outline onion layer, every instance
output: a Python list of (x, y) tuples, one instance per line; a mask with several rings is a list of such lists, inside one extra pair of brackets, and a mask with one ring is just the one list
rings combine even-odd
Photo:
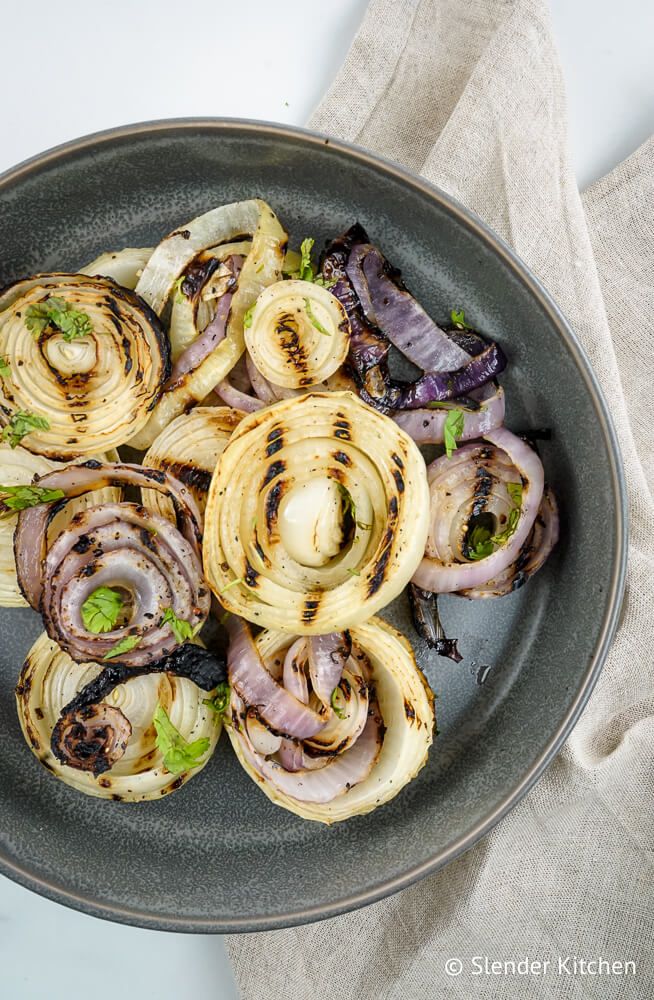
[(145, 266), (153, 251), (151, 247), (145, 248), (128, 248), (118, 251), (103, 253), (84, 267), (80, 269), (79, 273), (91, 276), (101, 276), (110, 278), (122, 287), (134, 290)]
[(139, 281), (136, 291), (158, 314), (162, 313), (178, 279), (199, 254), (240, 237), (252, 236), (251, 248), (241, 268), (236, 289), (230, 303), (225, 332), (210, 352), (168, 385), (154, 411), (146, 428), (134, 436), (130, 443), (137, 448), (146, 449), (169, 422), (196, 403), (202, 401), (236, 364), (244, 349), (243, 323), (245, 314), (265, 287), (279, 280), (287, 241), (287, 236), (271, 208), (263, 201), (254, 199), (215, 208), (168, 235), (155, 249)]
[[(99, 708), (106, 706), (106, 722), (116, 735), (127, 735), (127, 745), (109, 772), (95, 777), (91, 771), (74, 768), (60, 762), (51, 750), (52, 734), (64, 708), (102, 669), (97, 663), (76, 663), (44, 633), (34, 644), (25, 661), (16, 690), (18, 714), (25, 739), (35, 755), (52, 774), (77, 790), (96, 797), (133, 802), (158, 798), (175, 790), (201, 770), (211, 757), (221, 732), (220, 716), (203, 702), (207, 694), (190, 680), (165, 673), (141, 675), (113, 689)], [(206, 737), (210, 748), (195, 768), (173, 776), (164, 768), (162, 752), (156, 747), (153, 717), (159, 703), (183, 738), (190, 742)], [(62, 731), (62, 738), (72, 740), (77, 734), (68, 727)], [(112, 734), (99, 734), (95, 725), (95, 739), (113, 739)], [(100, 715), (96, 712), (89, 721), (100, 721)], [(121, 722), (120, 714), (128, 725)]]
[[(217, 461), (242, 417), (242, 413), (228, 407), (205, 407), (199, 406), (175, 419), (161, 432), (144, 457), (143, 464), (150, 468), (160, 469), (169, 473), (186, 486), (194, 498), (200, 511), (204, 511), (207, 493)], [(175, 516), (174, 508), (170, 499), (160, 492), (144, 488), (142, 492), (143, 504), (172, 520)]]
[(350, 393), (313, 394), (285, 401), (243, 419), (220, 458), (211, 484), (205, 517), (204, 568), (209, 585), (226, 608), (257, 624), (299, 634), (319, 634), (343, 629), (364, 620), (399, 594), (420, 562), (428, 530), (429, 504), (424, 462), (414, 442), (390, 420), (366, 406)]
[[(329, 824), (371, 811), (394, 797), (423, 767), (432, 741), (434, 724), (433, 697), (406, 640), (386, 623), (374, 618), (352, 630), (352, 652), (334, 698), (337, 709), (323, 710), (328, 723), (315, 738), (298, 744), (290, 740), (288, 746), (266, 755), (257, 749), (246, 723), (249, 708), (234, 691), (226, 720), (229, 738), (242, 766), (271, 801), (305, 819)], [(262, 657), (283, 657), (294, 640), (279, 632), (263, 631), (255, 642)], [(312, 693), (310, 703), (321, 704)]]
[(245, 329), (245, 341), (255, 366), (268, 381), (279, 386), (291, 388), (306, 388), (324, 380), (335, 372), (345, 360), (349, 346), (349, 323), (343, 306), (328, 290), (314, 283), (298, 280), (287, 280), (275, 283), (264, 290), (258, 298), (251, 317), (251, 325)]
[[(35, 477), (42, 476), (62, 466), (42, 456), (35, 455), (19, 446), (12, 449), (8, 444), (0, 443), (0, 484), (4, 486), (30, 485)], [(27, 602), (21, 592), (17, 580), (14, 553), (14, 532), (19, 514), (9, 512), (0, 517), (0, 606), (11, 607), (27, 606)], [(48, 539), (53, 540), (63, 531), (75, 514), (89, 505), (106, 502), (115, 502), (121, 500), (121, 490), (113, 487), (107, 487), (75, 499), (52, 518), (48, 526)]]
[(450, 459), (444, 456), (432, 463), (428, 470), (431, 496), (431, 524), (424, 558), (413, 578), (414, 584), (425, 590), (440, 593), (468, 590), (484, 587), (501, 576), (516, 560), (534, 525), (543, 494), (543, 468), (538, 456), (529, 445), (503, 427), (485, 434), (486, 443), (470, 444), (458, 449)]
[[(110, 659), (132, 666), (154, 661), (172, 651), (178, 643), (172, 624), (163, 619), (168, 608), (194, 630), (200, 629), (209, 611), (210, 595), (204, 583), (198, 549), (200, 538), (199, 514), (185, 486), (161, 471), (120, 464), (102, 465), (96, 462), (52, 472), (39, 480), (39, 486), (62, 489), (69, 498), (108, 485), (149, 485), (166, 492), (174, 501), (178, 514), (179, 528), (144, 507), (130, 503), (100, 504), (77, 514), (49, 548), (45, 543), (51, 505), (43, 504), (20, 512), (15, 538), (17, 574), (22, 591), (32, 605), (41, 611), (47, 632), (77, 661)], [(121, 613), (108, 632), (92, 632), (83, 617), (83, 605), (100, 586), (109, 588), (121, 594)]]
[[(21, 280), (6, 288), (0, 297), (0, 354), (7, 359), (9, 370), (0, 381), (0, 403), (3, 423), (22, 410), (47, 419), (48, 428), (31, 431), (22, 443), (30, 450), (54, 459), (88, 455), (119, 446), (144, 427), (170, 370), (169, 347), (156, 315), (138, 296), (107, 278), (53, 273)], [(29, 329), (30, 314), (54, 298), (87, 317), (91, 331), (68, 341), (61, 331), (48, 323), (38, 334)]]

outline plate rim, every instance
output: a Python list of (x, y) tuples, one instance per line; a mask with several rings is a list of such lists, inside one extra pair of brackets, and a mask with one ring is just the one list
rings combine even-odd
[(326, 919), (376, 902), (443, 868), (477, 843), (526, 795), (553, 760), (574, 727), (591, 694), (607, 656), (618, 625), (626, 581), (628, 546), (628, 499), (619, 442), (604, 394), (587, 356), (569, 322), (539, 280), (500, 236), (472, 211), (436, 185), (394, 161), (358, 145), (314, 130), (264, 120), (223, 117), (181, 117), (138, 122), (90, 133), (45, 150), (0, 173), (0, 192), (49, 164), (99, 144), (167, 132), (200, 129), (268, 136), (281, 139), (302, 140), (310, 146), (327, 146), (340, 153), (390, 175), (438, 203), (463, 226), (477, 235), (491, 252), (498, 256), (543, 309), (570, 353), (591, 397), (607, 452), (614, 503), (615, 542), (606, 610), (594, 649), (573, 700), (542, 751), (498, 805), (477, 822), (465, 836), (457, 837), (426, 860), (395, 877), (326, 904), (303, 907), (286, 913), (251, 917), (214, 918), (157, 914), (144, 909), (105, 902), (88, 894), (74, 891), (57, 881), (48, 879), (15, 860), (0, 846), (0, 872), (24, 887), (44, 897), (90, 915), (120, 923), (161, 931), (221, 934), (273, 930)]

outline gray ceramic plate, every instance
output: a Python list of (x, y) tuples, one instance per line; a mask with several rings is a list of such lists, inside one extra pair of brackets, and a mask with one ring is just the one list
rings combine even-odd
[[(51, 778), (24, 745), (17, 721), (12, 690), (24, 655), (41, 627), (32, 611), (2, 610), (0, 664), (0, 866), (7, 875), (45, 895), (98, 916), (168, 930), (225, 931), (271, 928), (318, 919), (371, 902), (439, 868), (472, 845), (512, 807), (539, 776), (574, 724), (602, 665), (618, 616), (625, 565), (625, 499), (618, 452), (605, 405), (587, 361), (560, 313), (529, 272), (480, 221), (428, 183), (362, 151), (307, 132), (237, 121), (186, 120), (134, 126), (81, 139), (23, 164), (0, 179), (2, 231), (0, 282), (45, 269), (73, 269), (105, 249), (151, 244), (175, 226), (217, 204), (257, 195), (270, 201), (297, 243), (308, 234), (320, 241), (359, 220), (402, 269), (411, 288), (436, 318), (445, 318), (450, 307), (462, 304), (483, 331), (500, 340), (512, 362), (505, 377), (510, 427), (553, 427), (554, 439), (542, 448), (546, 471), (562, 503), (562, 541), (546, 568), (520, 592), (496, 601), (443, 600), (443, 617), (466, 655), (460, 666), (434, 656), (417, 644), (417, 654), (436, 693), (439, 734), (424, 772), (388, 806), (330, 829), (305, 822), (272, 805), (239, 768), (225, 738), (210, 765), (184, 789), (160, 802), (132, 805), (101, 802), (79, 794)], [(402, 601), (388, 617), (409, 628)]]

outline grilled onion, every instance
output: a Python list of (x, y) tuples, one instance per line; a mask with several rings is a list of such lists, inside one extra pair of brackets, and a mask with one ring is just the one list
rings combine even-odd
[[(51, 746), (52, 735), (64, 709), (85, 686), (101, 673), (102, 669), (97, 663), (76, 663), (43, 632), (27, 655), (16, 690), (18, 714), (25, 738), (35, 755), (51, 773), (77, 790), (97, 797), (126, 801), (141, 801), (160, 797), (175, 790), (201, 770), (211, 757), (221, 731), (220, 716), (203, 702), (207, 694), (190, 680), (167, 673), (140, 675), (114, 688), (87, 718), (64, 720), (58, 731), (69, 752), (103, 750), (109, 764), (116, 758), (110, 770), (95, 777), (92, 771), (63, 764), (53, 752)], [(162, 752), (156, 747), (153, 717), (159, 703), (183, 738), (190, 742), (205, 737), (209, 740), (209, 749), (194, 768), (177, 775), (171, 774), (164, 768)], [(79, 740), (88, 742), (80, 748)]]
[(441, 593), (486, 589), (492, 597), (493, 583), (502, 581), (506, 570), (517, 561), (533, 529), (543, 495), (543, 467), (537, 454), (530, 446), (505, 428), (498, 428), (487, 433), (483, 443), (463, 445), (450, 459), (444, 456), (432, 463), (428, 470), (431, 496), (431, 522), (425, 556), (413, 578), (414, 583), (423, 590)]
[[(135, 448), (147, 448), (170, 421), (196, 403), (202, 401), (236, 364), (244, 349), (243, 323), (245, 314), (264, 288), (279, 280), (287, 241), (287, 236), (271, 208), (258, 198), (216, 208), (168, 235), (155, 249), (135, 289), (157, 313), (162, 314), (179, 278), (188, 271), (189, 265), (206, 251), (245, 236), (252, 236), (251, 248), (240, 268), (237, 282), (225, 316), (219, 317), (223, 326), (216, 331), (215, 344), (185, 365), (183, 353), (177, 360), (180, 374), (171, 378), (146, 427), (135, 436), (131, 442)], [(207, 332), (211, 333), (212, 320), (201, 335), (207, 339)], [(192, 342), (186, 350), (191, 353), (195, 346)], [(232, 270), (236, 260), (232, 255)], [(220, 297), (217, 308), (220, 313)]]
[[(200, 511), (204, 512), (207, 493), (217, 461), (242, 417), (241, 413), (228, 407), (203, 407), (199, 406), (175, 419), (159, 434), (142, 461), (146, 467), (165, 470), (188, 487), (196, 502)], [(142, 491), (143, 503), (151, 509), (157, 511), (170, 519), (174, 519), (174, 508), (172, 503), (164, 494), (147, 489)]]
[[(351, 630), (352, 651), (332, 698), (332, 708), (328, 708), (307, 688), (308, 705), (323, 713), (324, 727), (314, 736), (303, 741), (277, 740), (261, 719), (262, 706), (249, 706), (232, 686), (230, 709), (226, 716), (227, 730), (233, 747), (243, 767), (271, 801), (307, 820), (331, 823), (364, 814), (391, 800), (424, 766), (433, 737), (434, 719), (432, 692), (415, 662), (409, 643), (384, 621), (375, 618)], [(297, 641), (282, 633), (267, 630), (257, 637), (256, 647), (263, 660), (283, 661), (295, 646), (295, 660), (301, 664), (309, 655), (298, 648), (312, 640)]]
[(81, 269), (79, 273), (94, 276), (98, 275), (112, 279), (118, 284), (126, 288), (134, 290), (145, 266), (153, 251), (151, 247), (145, 248), (126, 248), (119, 251), (105, 252)]
[[(40, 455), (35, 455), (21, 447), (11, 448), (8, 444), (0, 443), (0, 485), (9, 487), (31, 484), (35, 476), (42, 476), (61, 466)], [(14, 532), (19, 514), (9, 511), (0, 516), (0, 606), (15, 607), (28, 605), (18, 586), (14, 553)], [(114, 502), (121, 499), (121, 490), (113, 487), (107, 487), (75, 499), (51, 519), (48, 528), (48, 538), (52, 541), (61, 533), (74, 515), (85, 507), (95, 503)]]
[(221, 456), (213, 476), (205, 514), (204, 570), (211, 588), (226, 608), (257, 624), (299, 634), (317, 634), (340, 630), (365, 620), (399, 594), (419, 564), (428, 531), (429, 501), (424, 462), (415, 444), (394, 422), (366, 406), (350, 393), (317, 393), (283, 401), (243, 419)]
[[(127, 465), (90, 462), (49, 473), (38, 481), (39, 486), (62, 490), (70, 498), (109, 485), (149, 486), (165, 492), (175, 504), (179, 527), (133, 502), (95, 505), (76, 515), (50, 547), (45, 543), (51, 504), (44, 504), (21, 511), (15, 535), (16, 566), (20, 588), (32, 606), (41, 610), (47, 633), (78, 661), (111, 659), (134, 667), (155, 660), (169, 653), (178, 643), (174, 628), (164, 617), (168, 608), (194, 631), (200, 628), (209, 612), (210, 596), (203, 579), (199, 554), (200, 516), (186, 487), (162, 471)], [(83, 606), (100, 586), (118, 591), (122, 598), (119, 616), (108, 631), (96, 632), (84, 619)]]
[(268, 381), (278, 386), (293, 388), (306, 388), (324, 380), (336, 372), (347, 356), (349, 345), (349, 323), (343, 306), (327, 289), (314, 283), (298, 280), (285, 280), (271, 285), (259, 295), (253, 310), (250, 324), (245, 330), (245, 341), (255, 366)]
[[(146, 423), (169, 372), (169, 349), (157, 316), (134, 294), (107, 278), (55, 273), (38, 275), (9, 285), (0, 296), (0, 352), (10, 368), (0, 381), (0, 418), (5, 425), (17, 414), (25, 410), (47, 421), (47, 429), (37, 429), (28, 434), (23, 443), (31, 451), (55, 459), (94, 454), (123, 444)], [(65, 334), (48, 322), (38, 333), (33, 329), (33, 313), (54, 300), (88, 318), (89, 333), (67, 340)]]

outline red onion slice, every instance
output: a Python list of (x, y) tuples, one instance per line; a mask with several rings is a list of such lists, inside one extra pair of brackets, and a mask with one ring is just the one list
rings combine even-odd
[[(424, 590), (440, 593), (452, 592), (481, 587), (499, 575), (518, 558), (521, 549), (533, 527), (543, 494), (543, 466), (538, 456), (529, 445), (505, 428), (497, 428), (485, 435), (485, 439), (499, 450), (489, 449), (485, 458), (483, 448), (470, 445), (458, 450), (451, 460), (444, 456), (433, 463), (429, 470), (431, 497), (432, 527), (427, 549), (435, 546), (434, 555), (427, 554), (414, 575), (413, 582)], [(519, 516), (513, 534), (491, 554), (476, 561), (466, 561), (452, 549), (451, 535), (454, 524), (458, 524), (460, 533), (467, 517), (479, 512), (479, 482), (517, 481), (522, 483), (522, 498)], [(450, 542), (444, 538), (449, 529)], [(467, 514), (460, 513), (466, 508)]]
[(228, 655), (228, 671), (230, 683), (247, 706), (255, 707), (258, 711), (260, 718), (279, 734), (304, 739), (316, 734), (326, 724), (320, 715), (302, 703), (277, 683), (265, 668), (246, 623), (233, 614), (227, 624), (230, 640)]
[(351, 639), (348, 632), (333, 632), (325, 635), (313, 636), (309, 639), (308, 648), (309, 668), (313, 690), (319, 699), (325, 706), (330, 707), (332, 693), (340, 682), (344, 667), (350, 655), (352, 646)]
[[(503, 424), (505, 412), (505, 398), (503, 388), (489, 383), (479, 393), (481, 401), (479, 409), (472, 410), (458, 404), (456, 399), (451, 401), (451, 408), (460, 409), (464, 415), (464, 431), (458, 436), (458, 440), (465, 441), (477, 439)], [(397, 411), (392, 419), (419, 444), (442, 444), (444, 440), (444, 426), (450, 409), (443, 408)]]

